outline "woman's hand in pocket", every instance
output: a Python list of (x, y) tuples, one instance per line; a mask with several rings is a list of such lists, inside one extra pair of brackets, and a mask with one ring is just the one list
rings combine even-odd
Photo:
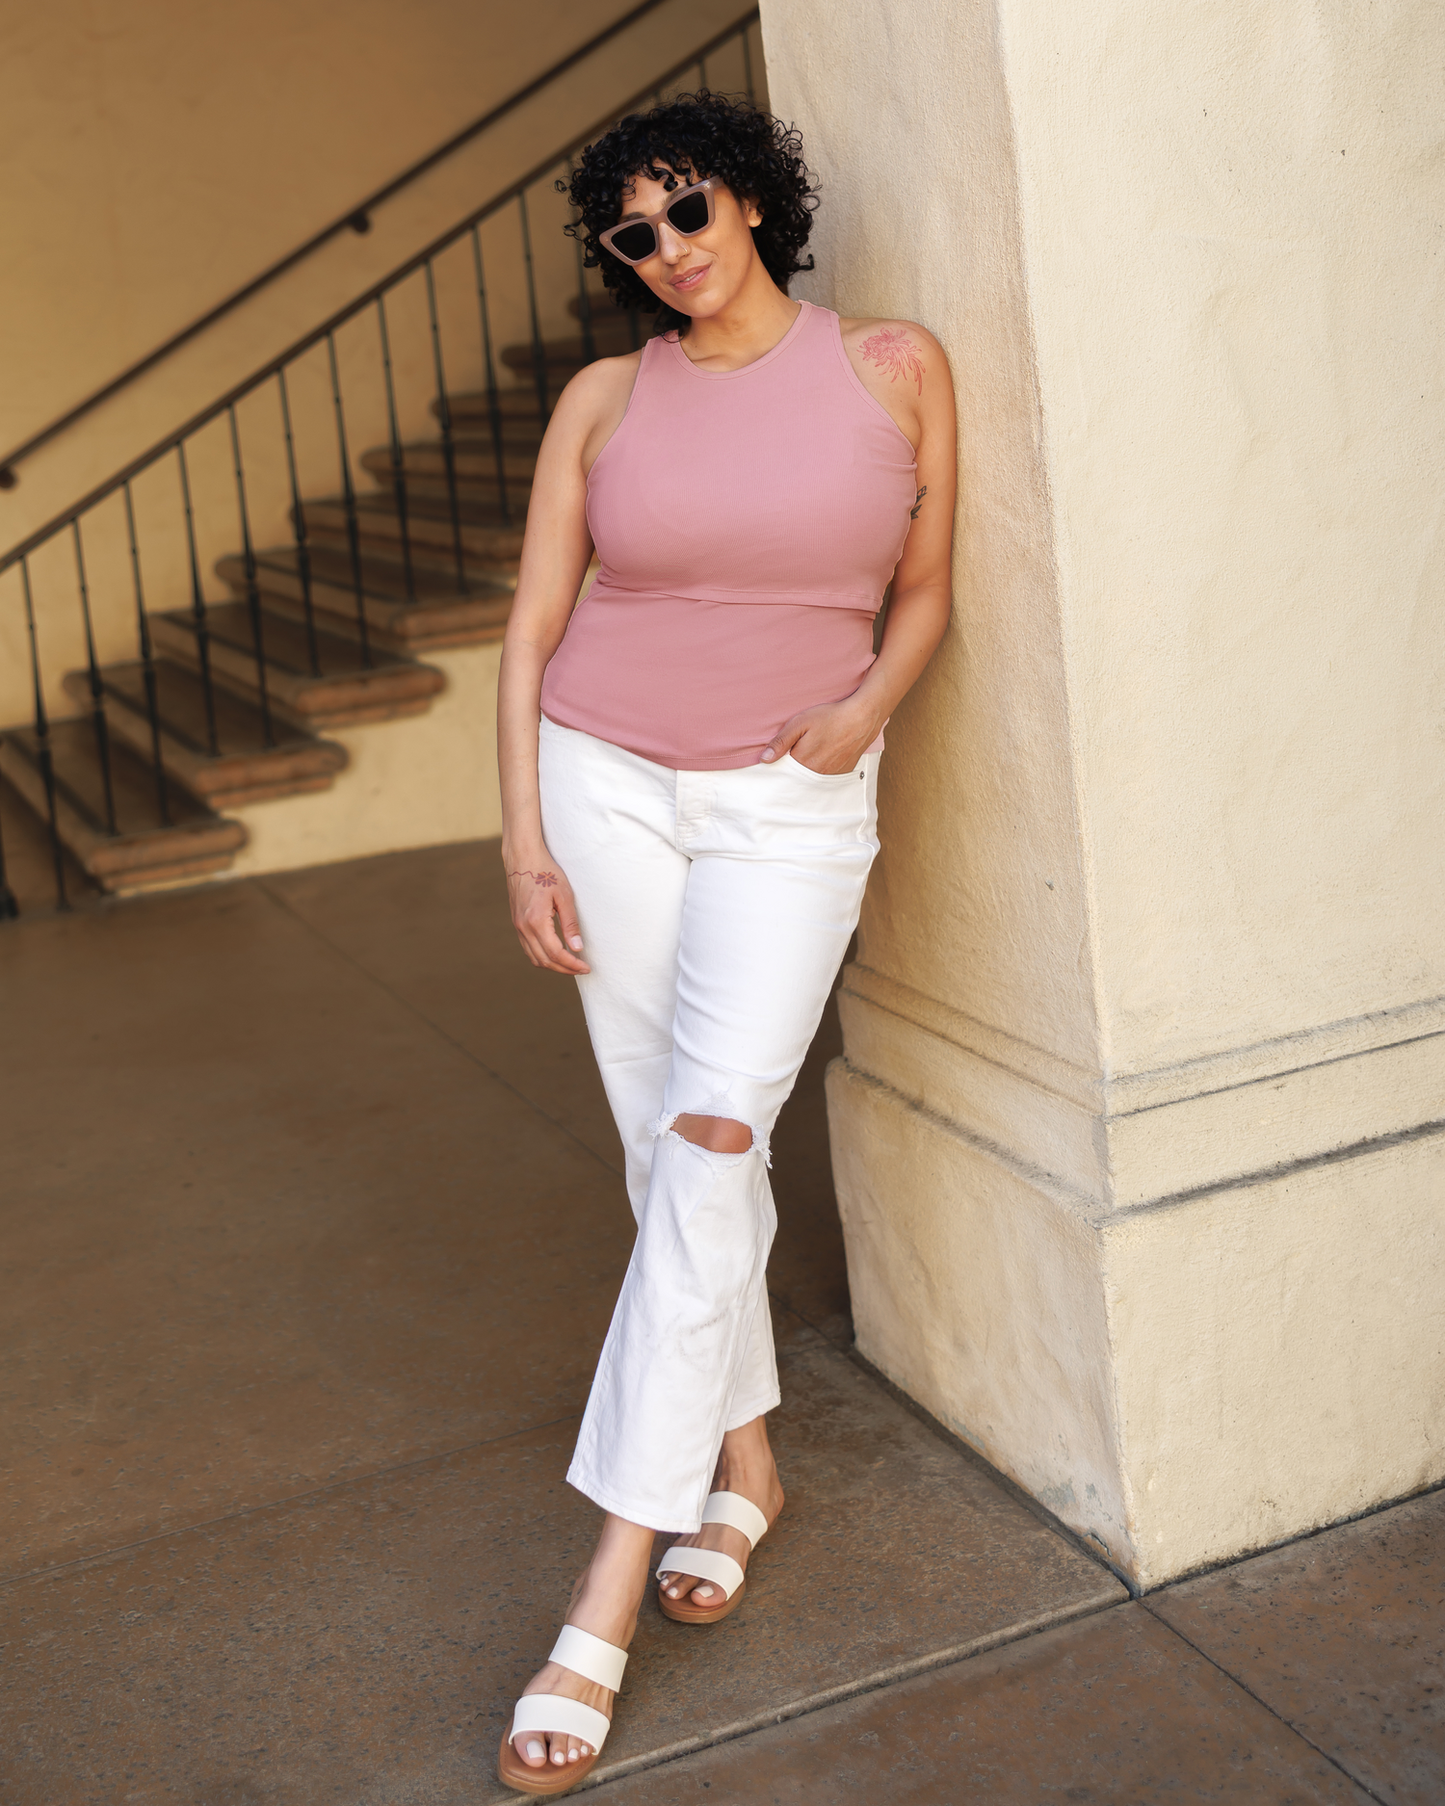
[(524, 950), (534, 966), (569, 975), (588, 974), (591, 968), (582, 957), (583, 946), (574, 897), (566, 877), (543, 847), (506, 864), (512, 920)]
[(770, 764), (789, 752), (794, 760), (819, 775), (839, 775), (852, 771), (877, 736), (882, 725), (874, 720), (871, 712), (858, 707), (855, 698), (841, 702), (810, 707), (792, 716), (762, 751), (761, 762)]

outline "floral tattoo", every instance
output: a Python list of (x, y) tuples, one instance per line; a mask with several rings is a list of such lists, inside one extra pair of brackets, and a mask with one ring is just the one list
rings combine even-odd
[(915, 503), (910, 512), (910, 519), (917, 520), (923, 499), (928, 493), (927, 486), (925, 485), (917, 489)]
[(529, 876), (540, 888), (553, 888), (557, 882), (556, 874), (549, 870), (538, 872), (531, 871), (524, 868), (507, 874), (510, 876)]
[(920, 397), (925, 368), (919, 351), (904, 330), (883, 328), (861, 343), (860, 352), (864, 359), (874, 363), (889, 374), (891, 382), (900, 376), (915, 381)]

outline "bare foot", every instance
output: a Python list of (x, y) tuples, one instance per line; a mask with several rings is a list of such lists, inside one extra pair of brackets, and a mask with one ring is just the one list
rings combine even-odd
[[(609, 1514), (591, 1562), (574, 1586), (566, 1621), (617, 1647), (627, 1648), (635, 1631), (637, 1614), (646, 1583), (654, 1532)], [(512, 1741), (517, 1755), (524, 1764), (533, 1769), (574, 1764), (594, 1753), (591, 1744), (568, 1733), (521, 1732)], [(575, 1699), (611, 1718), (615, 1694), (550, 1660), (524, 1688), (524, 1696), (540, 1692)]]
[[(783, 1508), (784, 1497), (767, 1437), (765, 1419), (761, 1417), (725, 1435), (711, 1490), (739, 1493), (762, 1511), (770, 1528)], [(725, 1553), (745, 1569), (752, 1548), (746, 1535), (728, 1525), (706, 1524), (696, 1533), (675, 1537), (674, 1542), (681, 1547), (694, 1546)], [(690, 1603), (703, 1610), (722, 1604), (722, 1589), (712, 1582), (694, 1575), (668, 1572), (660, 1576), (663, 1592), (671, 1601), (690, 1597)]]

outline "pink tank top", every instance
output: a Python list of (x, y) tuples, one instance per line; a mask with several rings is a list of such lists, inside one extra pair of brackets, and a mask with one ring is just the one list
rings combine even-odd
[(765, 744), (793, 712), (852, 695), (872, 662), (872, 622), (904, 545), (916, 496), (914, 452), (899, 427), (865, 388), (847, 360), (836, 313), (806, 303), (778, 345), (743, 369), (716, 373), (694, 367), (674, 337), (648, 341), (625, 416), (595, 462), (588, 481), (587, 517), (601, 568), (543, 676), (542, 710), (550, 719), (679, 770), (727, 769), (756, 763)]

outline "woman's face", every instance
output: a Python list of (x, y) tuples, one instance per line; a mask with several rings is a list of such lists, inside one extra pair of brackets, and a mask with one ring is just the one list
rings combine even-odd
[[(738, 199), (720, 182), (714, 188), (714, 219), (711, 225), (692, 237), (679, 236), (665, 218), (653, 220), (660, 241), (657, 253), (635, 267), (636, 273), (671, 309), (695, 318), (706, 318), (720, 311), (739, 293), (758, 256), (750, 233), (763, 217), (753, 202)], [(671, 193), (697, 179), (688, 171), (679, 171), (673, 188), (640, 173), (624, 185), (618, 222), (636, 215), (654, 216), (667, 205)]]

